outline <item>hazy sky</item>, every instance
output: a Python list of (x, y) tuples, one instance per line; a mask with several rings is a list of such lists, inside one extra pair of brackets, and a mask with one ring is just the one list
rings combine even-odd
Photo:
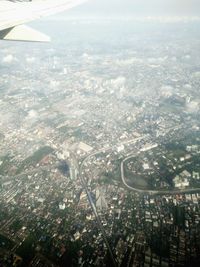
[(68, 13), (70, 17), (70, 15), (86, 15), (93, 16), (97, 15), (104, 16), (110, 16), (108, 15), (115, 16), (122, 15), (147, 16), (152, 16), (175, 15), (200, 16), (200, 0), (90, 0), (81, 6), (76, 8)]

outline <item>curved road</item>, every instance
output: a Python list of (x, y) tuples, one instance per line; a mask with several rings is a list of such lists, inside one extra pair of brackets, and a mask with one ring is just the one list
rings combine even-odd
[(120, 170), (121, 168), (121, 177), (122, 181), (126, 188), (133, 191), (137, 193), (145, 194), (156, 195), (164, 195), (169, 194), (173, 195), (178, 194), (184, 194), (191, 193), (200, 192), (200, 188), (195, 188), (179, 190), (150, 190), (144, 189), (144, 190), (132, 187), (133, 186), (128, 185), (125, 179), (126, 178), (124, 174), (124, 162), (131, 158), (136, 156), (136, 154), (132, 154), (124, 159), (121, 163)]

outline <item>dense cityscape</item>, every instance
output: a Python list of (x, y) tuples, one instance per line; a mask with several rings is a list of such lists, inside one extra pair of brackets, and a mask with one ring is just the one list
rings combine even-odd
[[(170, 18), (163, 21), (150, 19), (146, 21), (114, 19), (94, 20), (69, 20), (64, 23), (48, 21), (48, 31), (55, 31), (56, 41), (49, 44), (6, 42), (1, 42), (0, 59), (0, 265), (4, 267), (16, 266), (54, 267), (71, 266), (148, 266), (199, 266), (200, 260), (200, 113), (200, 55), (199, 51), (200, 43), (199, 20), (171, 20)], [(46, 23), (38, 22), (36, 26), (45, 28)]]

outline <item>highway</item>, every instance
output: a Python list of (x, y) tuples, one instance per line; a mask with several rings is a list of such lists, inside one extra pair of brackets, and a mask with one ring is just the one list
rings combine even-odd
[(125, 179), (126, 179), (125, 175), (124, 174), (124, 164), (127, 160), (136, 156), (138, 155), (136, 154), (132, 154), (125, 158), (121, 163), (120, 169), (121, 171), (121, 179), (123, 183), (126, 188), (140, 194), (158, 195), (165, 195), (172, 194), (170, 195), (182, 194), (186, 194), (200, 192), (200, 188), (194, 188), (178, 190), (150, 190), (144, 189), (144, 190), (132, 187), (133, 186), (128, 185)]
[(79, 170), (79, 178), (83, 188), (85, 191), (87, 195), (87, 197), (91, 207), (94, 214), (99, 228), (101, 232), (105, 243), (111, 258), (113, 265), (113, 267), (117, 267), (118, 265), (116, 262), (116, 261), (111, 248), (107, 239), (107, 236), (102, 224), (99, 216), (95, 205), (91, 196), (91, 194), (89, 190), (86, 182), (83, 176), (82, 167), (83, 169), (84, 164), (90, 157), (95, 155), (96, 154), (100, 153), (99, 151), (97, 152), (92, 154), (85, 158), (81, 164)]
[[(111, 248), (107, 239), (107, 236), (103, 226), (100, 219), (95, 205), (92, 198), (86, 182), (83, 176), (83, 168), (85, 163), (92, 157), (98, 155), (98, 154), (103, 152), (104, 153), (107, 151), (111, 150), (113, 147), (106, 147), (96, 151), (95, 151), (86, 157), (81, 163), (79, 169), (79, 178), (84, 190), (85, 190), (89, 202), (96, 219), (98, 226), (101, 232), (105, 243), (109, 253), (114, 267), (117, 267), (118, 265), (116, 262), (116, 261)], [(143, 136), (143, 137), (136, 138), (126, 141), (122, 142), (116, 146), (134, 143), (145, 138), (147, 136)]]

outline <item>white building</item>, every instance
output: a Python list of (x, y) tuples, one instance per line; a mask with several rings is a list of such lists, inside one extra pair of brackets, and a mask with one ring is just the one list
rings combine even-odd
[(103, 209), (107, 209), (108, 207), (107, 202), (102, 191), (103, 190), (97, 189), (96, 192), (96, 208), (101, 210)]
[(184, 170), (184, 171), (175, 177), (173, 181), (174, 183), (175, 188), (183, 189), (184, 188), (189, 186), (190, 182), (191, 174), (186, 170)]

